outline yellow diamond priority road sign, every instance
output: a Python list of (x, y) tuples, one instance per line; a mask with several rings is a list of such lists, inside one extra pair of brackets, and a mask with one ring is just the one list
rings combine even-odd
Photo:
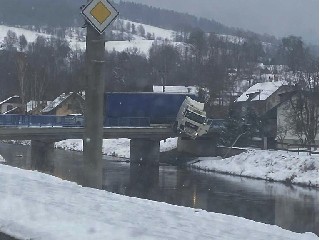
[(91, 25), (101, 34), (105, 31), (105, 30), (110, 24), (117, 16), (119, 14), (117, 10), (106, 0), (93, 0), (87, 4), (82, 10), (82, 14)]

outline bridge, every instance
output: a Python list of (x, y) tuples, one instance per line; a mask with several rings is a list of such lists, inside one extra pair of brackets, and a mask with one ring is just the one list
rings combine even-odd
[[(13, 140), (34, 140), (43, 141), (52, 140), (59, 141), (67, 139), (83, 139), (85, 130), (83, 127), (33, 127), (13, 126), (8, 127), (0, 127), (0, 140), (4, 140), (8, 139)], [(160, 126), (156, 127), (103, 127), (103, 138), (106, 139), (124, 138), (137, 139), (148, 139), (161, 140), (172, 137), (177, 137), (178, 135), (173, 131), (171, 127), (163, 127)]]
[[(158, 165), (159, 161), (160, 147), (160, 141), (168, 138), (179, 137), (178, 142), (178, 151), (193, 153), (200, 155), (206, 153), (209, 155), (215, 154), (216, 148), (216, 133), (218, 124), (213, 124), (212, 131), (208, 134), (195, 140), (189, 138), (183, 134), (178, 134), (174, 132), (171, 126), (167, 125), (145, 126), (116, 126), (103, 128), (103, 139), (130, 138), (130, 162), (134, 163), (138, 162), (140, 163), (146, 161), (145, 164)], [(84, 139), (85, 128), (74, 126), (61, 126), (61, 122), (53, 124), (52, 121), (43, 123), (42, 117), (41, 124), (37, 123), (34, 125), (26, 124), (26, 122), (21, 120), (21, 115), (14, 122), (10, 119), (10, 125), (5, 126), (0, 124), (0, 140), (31, 140), (31, 149), (32, 161), (34, 161), (34, 166), (45, 165), (49, 162), (50, 153), (54, 148), (54, 143), (66, 139), (82, 139), (85, 141), (90, 141), (90, 139)], [(45, 170), (47, 166), (39, 168)], [(30, 121), (30, 117), (26, 118)]]
[[(31, 145), (32, 167), (43, 170), (44, 171), (50, 168), (50, 154), (54, 148), (54, 142), (56, 142), (67, 139), (83, 139), (86, 141), (90, 141), (90, 139), (84, 139), (85, 129), (82, 127), (38, 127), (34, 126), (30, 127), (26, 126), (11, 126), (9, 127), (0, 127), (0, 140), (31, 140)], [(160, 147), (160, 140), (166, 139), (172, 137), (177, 137), (177, 134), (173, 131), (171, 127), (162, 127), (160, 126), (156, 127), (103, 127), (103, 139), (130, 138), (130, 162), (137, 162), (141, 163), (141, 161), (145, 160), (147, 164), (154, 165), (158, 165), (159, 161)]]

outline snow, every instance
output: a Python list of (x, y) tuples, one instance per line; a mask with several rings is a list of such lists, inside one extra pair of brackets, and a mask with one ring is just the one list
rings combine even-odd
[(154, 34), (155, 36), (155, 38), (159, 38), (171, 40), (173, 41), (176, 34), (176, 32), (171, 30), (161, 29), (163, 28), (156, 27), (149, 25), (135, 22), (126, 20), (123, 20), (124, 26), (125, 26), (128, 21), (130, 24), (134, 24), (136, 27), (136, 28), (140, 25), (142, 25), (144, 28), (146, 33)]
[(11, 114), (11, 113), (16, 111), (18, 108), (19, 107), (15, 107), (11, 109), (10, 110), (3, 113), (1, 114)]
[(27, 41), (30, 42), (34, 42), (35, 40), (38, 36), (42, 36), (46, 38), (50, 38), (51, 36), (47, 34), (39, 33), (21, 28), (15, 27), (11, 27), (3, 25), (0, 25), (0, 42), (7, 36), (7, 32), (10, 30), (16, 33), (17, 37), (21, 36), (19, 35), (24, 35)]
[(44, 112), (49, 112), (54, 109), (58, 106), (65, 100), (74, 93), (72, 92), (71, 92), (67, 94), (64, 93), (59, 96), (53, 101), (48, 104), (41, 112), (46, 113)]
[(38, 107), (38, 105), (41, 106), (43, 104), (49, 105), (52, 102), (50, 101), (38, 101), (32, 100), (28, 102), (27, 105), (27, 112), (29, 112)]
[[(123, 138), (121, 139), (104, 139), (103, 142), (103, 154), (111, 156), (121, 157), (126, 158), (130, 158), (130, 139)], [(83, 143), (82, 139), (68, 139), (70, 140), (65, 140), (55, 143), (55, 147), (58, 148), (67, 150), (78, 151), (83, 151)], [(177, 148), (177, 138), (168, 138), (168, 139), (160, 141), (160, 151), (162, 152), (169, 151), (173, 149)]]
[(0, 155), (0, 164), (3, 163), (5, 163), (6, 162), (4, 158)]
[(15, 95), (13, 96), (12, 96), (0, 102), (0, 106), (1, 105), (8, 102), (10, 103), (11, 100), (16, 101), (14, 100), (19, 101), (21, 101), (19, 96)]
[(278, 82), (268, 82), (258, 83), (254, 85), (251, 87), (239, 97), (236, 101), (237, 102), (247, 101), (248, 99), (248, 94), (258, 93), (257, 94), (257, 96), (256, 96), (250, 101), (265, 100), (270, 96), (284, 84), (284, 83), (280, 81)]
[[(165, 92), (176, 93), (183, 93), (198, 94), (198, 90), (196, 86), (165, 86)], [(153, 92), (163, 92), (163, 86), (158, 86), (154, 85), (153, 88)]]
[(132, 49), (138, 49), (139, 52), (142, 53), (147, 56), (150, 49), (154, 41), (152, 40), (133, 40), (131, 41), (114, 41), (106, 42), (106, 44), (105, 46), (107, 51), (111, 52), (112, 51), (121, 52)]
[(295, 152), (277, 151), (265, 150), (256, 150), (252, 149), (243, 153), (223, 160), (221, 157), (203, 157), (199, 158), (200, 162), (195, 163), (190, 165), (191, 167), (207, 171), (214, 171), (249, 177), (268, 180), (290, 182), (296, 184), (318, 187), (319, 185), (319, 154), (310, 156), (306, 153), (300, 153), (299, 155)]
[(175, 206), (163, 203), (123, 196), (96, 189), (85, 188), (73, 183), (35, 171), (23, 170), (0, 164), (0, 220), (1, 232), (23, 239), (44, 239), (48, 240), (59, 239), (96, 239), (146, 239), (150, 240), (165, 239), (214, 239), (229, 240), (242, 239), (253, 240), (266, 239), (281, 240), (285, 239), (298, 240), (308, 240), (319, 239), (314, 233), (294, 233), (276, 226), (256, 222), (242, 218), (204, 211), (190, 208)]

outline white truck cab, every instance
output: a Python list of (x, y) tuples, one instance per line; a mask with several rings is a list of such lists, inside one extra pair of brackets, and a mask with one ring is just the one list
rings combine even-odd
[(206, 113), (204, 110), (204, 103), (201, 103), (194, 100), (187, 96), (183, 103), (182, 104), (176, 118), (176, 128), (178, 132), (184, 133), (191, 137), (193, 139), (194, 139), (208, 132), (210, 127), (210, 123), (209, 125), (207, 120)]

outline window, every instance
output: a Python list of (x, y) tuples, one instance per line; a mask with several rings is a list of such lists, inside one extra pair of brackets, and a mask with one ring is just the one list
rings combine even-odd
[(201, 124), (203, 124), (205, 120), (205, 117), (204, 117), (200, 115), (195, 113), (188, 110), (185, 112), (185, 116), (193, 121), (197, 122)]

